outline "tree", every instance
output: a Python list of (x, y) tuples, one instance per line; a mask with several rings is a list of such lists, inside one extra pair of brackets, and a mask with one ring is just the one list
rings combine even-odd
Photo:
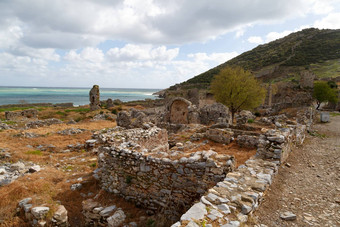
[(327, 82), (319, 81), (321, 82), (315, 82), (314, 85), (313, 94), (313, 98), (316, 99), (317, 103), (317, 108), (318, 110), (321, 104), (322, 103), (327, 101), (332, 103), (336, 103), (338, 99), (337, 96), (337, 91), (336, 89), (332, 89)]
[(214, 95), (216, 101), (228, 106), (232, 114), (232, 120), (233, 122), (235, 113), (241, 110), (249, 110), (259, 106), (263, 101), (265, 97), (265, 90), (251, 73), (251, 72), (245, 70), (238, 66), (236, 67), (227, 67), (221, 70), (214, 78), (211, 84), (211, 91)]

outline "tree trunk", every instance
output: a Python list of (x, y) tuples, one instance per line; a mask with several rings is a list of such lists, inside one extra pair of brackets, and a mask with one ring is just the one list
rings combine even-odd
[(319, 109), (321, 102), (317, 102), (317, 108), (315, 109), (319, 110)]
[(232, 123), (230, 124), (234, 125), (234, 119), (235, 111), (233, 110), (231, 110), (232, 116)]

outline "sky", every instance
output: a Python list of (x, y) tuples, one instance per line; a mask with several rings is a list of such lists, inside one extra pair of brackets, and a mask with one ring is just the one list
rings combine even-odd
[(165, 88), (193, 77), (261, 44), (266, 43), (303, 29), (313, 27), (321, 29), (340, 29), (340, 0), (137, 0), (0, 0), (0, 86), (36, 86), (59, 87), (90, 87), (97, 83), (100, 87), (115, 88)]

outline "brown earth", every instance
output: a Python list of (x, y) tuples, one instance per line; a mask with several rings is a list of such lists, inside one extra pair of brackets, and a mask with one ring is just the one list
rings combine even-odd
[[(313, 135), (308, 135), (303, 146), (295, 149), (290, 155), (285, 165), (280, 166), (279, 172), (270, 188), (266, 193), (264, 200), (254, 215), (254, 222), (268, 226), (280, 226), (284, 227), (293, 226), (340, 226), (340, 115), (331, 117), (331, 123), (313, 125)], [(296, 214), (297, 218), (295, 221), (285, 221), (280, 218), (280, 214), (286, 211)]]

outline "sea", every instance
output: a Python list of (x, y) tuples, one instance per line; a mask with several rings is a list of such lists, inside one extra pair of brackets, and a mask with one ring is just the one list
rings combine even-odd
[[(89, 92), (91, 88), (59, 87), (8, 87), (0, 86), (0, 105), (14, 104), (31, 103), (67, 103), (72, 102), (74, 106), (77, 106), (89, 104)], [(108, 98), (115, 99), (119, 99), (124, 102), (129, 101), (141, 100), (150, 99), (155, 99), (158, 97), (152, 94), (162, 89), (147, 89), (113, 88), (100, 88), (100, 100), (107, 100)]]

